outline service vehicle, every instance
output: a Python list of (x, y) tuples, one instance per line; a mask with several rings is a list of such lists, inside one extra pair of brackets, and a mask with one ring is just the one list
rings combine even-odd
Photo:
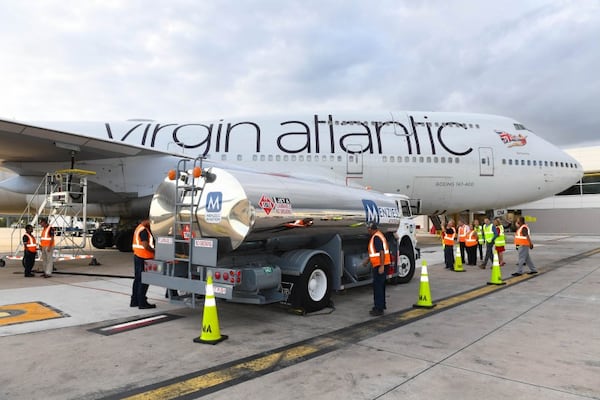
[(419, 256), (414, 222), (408, 198), (400, 195), (389, 195), (365, 189), (335, 185), (328, 181), (240, 169), (211, 167), (203, 170), (201, 159), (180, 161), (178, 165), (159, 186), (151, 202), (150, 216), (156, 251), (154, 260), (147, 260), (142, 279), (144, 283), (168, 288), (172, 302), (180, 301), (194, 307), (205, 290), (208, 274), (212, 275), (215, 296), (234, 302), (254, 304), (284, 303), (307, 312), (319, 310), (330, 305), (332, 292), (372, 283), (371, 266), (362, 264), (368, 257), (367, 250), (369, 239), (366, 224), (374, 221), (389, 241), (393, 261), (387, 271), (387, 279), (395, 284), (411, 281), (415, 271), (415, 261)]

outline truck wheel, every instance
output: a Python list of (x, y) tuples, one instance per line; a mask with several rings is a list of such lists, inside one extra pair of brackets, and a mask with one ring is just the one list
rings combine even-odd
[(399, 249), (398, 268), (398, 276), (393, 278), (392, 282), (395, 284), (404, 283), (411, 281), (415, 272), (415, 263), (414, 252), (410, 244), (402, 244)]
[(132, 252), (132, 246), (134, 230), (128, 229), (118, 233), (115, 241), (116, 246), (120, 252)]
[(294, 288), (294, 291), (298, 291), (294, 296), (299, 302), (299, 306), (303, 308), (306, 312), (318, 311), (326, 307), (330, 304), (331, 289), (332, 285), (329, 266), (330, 262), (323, 256), (315, 256), (310, 258), (297, 284)]
[(107, 247), (111, 247), (113, 244), (112, 236), (112, 232), (108, 232), (97, 230), (92, 236), (91, 240), (92, 244), (95, 248), (102, 249), (106, 248)]

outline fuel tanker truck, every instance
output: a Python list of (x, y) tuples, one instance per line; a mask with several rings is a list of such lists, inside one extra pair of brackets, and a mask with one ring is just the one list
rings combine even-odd
[(196, 307), (205, 291), (208, 275), (212, 275), (214, 296), (234, 302), (254, 304), (285, 303), (306, 312), (319, 310), (330, 305), (332, 292), (372, 283), (371, 265), (362, 265), (367, 256), (369, 238), (365, 224), (375, 222), (388, 240), (393, 261), (386, 272), (388, 283), (405, 283), (412, 279), (419, 254), (409, 200), (405, 196), (385, 194), (359, 188), (341, 186), (317, 179), (212, 166), (203, 170), (201, 159), (180, 161), (159, 186), (153, 197), (150, 208), (150, 217), (155, 246), (155, 259), (147, 261), (141, 278), (144, 283), (168, 288), (169, 300)]

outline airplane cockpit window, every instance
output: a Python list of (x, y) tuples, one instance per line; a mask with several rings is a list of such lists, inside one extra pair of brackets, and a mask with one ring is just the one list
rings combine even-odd
[(516, 130), (529, 130), (523, 125), (518, 123), (514, 123), (514, 126)]

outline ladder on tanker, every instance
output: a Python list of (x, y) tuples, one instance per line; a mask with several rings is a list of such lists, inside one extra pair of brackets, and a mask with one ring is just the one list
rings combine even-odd
[[(199, 231), (196, 219), (197, 211), (200, 206), (199, 204), (206, 181), (202, 178), (202, 162), (205, 157), (200, 157), (193, 159), (182, 159), (178, 161), (175, 179), (175, 213), (173, 221), (173, 233), (175, 245), (175, 251), (174, 260), (177, 262), (183, 262), (188, 264), (188, 279), (192, 279), (193, 252), (191, 242)], [(191, 307), (196, 308), (196, 297), (191, 295)]]
[[(48, 219), (49, 224), (55, 229), (55, 241), (53, 257), (55, 261), (61, 261), (79, 259), (94, 259), (93, 255), (83, 253), (87, 243), (88, 232), (87, 225), (87, 177), (96, 172), (78, 169), (63, 169), (45, 175), (18, 221), (28, 221), (34, 228), (34, 235), (38, 243), (40, 242), (41, 230), (38, 224), (39, 219), (43, 217)], [(22, 238), (25, 226), (18, 226), (11, 232), (11, 254), (6, 259), (22, 260), (23, 243)]]

